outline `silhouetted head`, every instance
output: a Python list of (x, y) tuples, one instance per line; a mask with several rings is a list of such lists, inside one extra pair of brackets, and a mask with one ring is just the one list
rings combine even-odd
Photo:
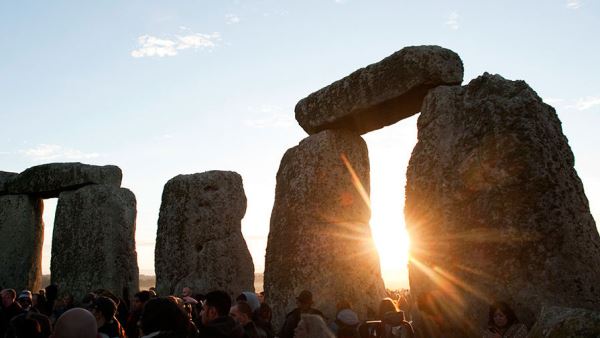
[(300, 309), (307, 309), (311, 307), (313, 303), (313, 299), (312, 298), (313, 296), (311, 292), (307, 290), (304, 290), (300, 292), (300, 293), (296, 298), (297, 304)]
[(150, 300), (151, 296), (150, 292), (146, 290), (138, 292), (134, 296), (132, 305), (132, 309), (137, 312), (141, 312), (145, 303)]
[(58, 319), (55, 324), (52, 338), (97, 338), (97, 324), (93, 315), (88, 311), (82, 308), (73, 308), (63, 313)]
[(231, 307), (229, 315), (237, 322), (243, 326), (247, 324), (252, 321), (252, 316), (253, 312), (250, 306), (247, 302), (243, 301), (239, 301)]
[(394, 302), (391, 298), (385, 298), (380, 301), (378, 315), (379, 313), (379, 318), (377, 319), (383, 319), (386, 313), (389, 312), (397, 312), (397, 310), (396, 306)]
[(55, 284), (51, 284), (46, 287), (45, 290), (46, 297), (49, 302), (53, 302), (57, 299), (58, 295), (58, 286)]
[(113, 300), (107, 297), (103, 296), (98, 296), (93, 302), (91, 306), (92, 312), (95, 316), (101, 315), (105, 321), (110, 321), (114, 316), (116, 312), (117, 306)]
[(203, 304), (201, 313), (202, 323), (205, 325), (217, 318), (220, 317), (228, 316), (231, 306), (231, 299), (228, 293), (221, 290), (216, 290), (218, 291), (213, 291), (206, 294), (206, 298)]
[(145, 336), (146, 335), (159, 331), (172, 331), (184, 337), (187, 331), (188, 319), (187, 314), (175, 303), (170, 299), (160, 297), (162, 298), (153, 298), (147, 301), (144, 306), (141, 319), (141, 329)]
[(243, 301), (247, 303), (251, 308), (253, 312), (257, 310), (260, 306), (260, 302), (258, 296), (253, 292), (249, 292), (245, 291), (247, 292), (243, 292), (237, 297), (236, 298), (236, 302)]
[(13, 289), (5, 289), (0, 292), (0, 296), (2, 301), (2, 305), (5, 309), (11, 305), (15, 302), (16, 295), (16, 291)]
[(26, 314), (22, 314), (15, 317), (10, 321), (8, 331), (5, 337), (17, 337), (15, 338), (24, 337), (30, 337), (34, 338), (41, 337), (42, 330), (40, 325), (35, 319), (28, 318)]
[(182, 288), (182, 294), (181, 292), (182, 297), (191, 297), (193, 293), (191, 288), (186, 286)]

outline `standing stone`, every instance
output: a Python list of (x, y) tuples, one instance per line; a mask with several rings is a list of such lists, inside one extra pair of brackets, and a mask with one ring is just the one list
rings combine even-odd
[(4, 194), (7, 192), (6, 189), (6, 183), (10, 180), (14, 179), (18, 174), (16, 173), (10, 172), (0, 171), (0, 194)]
[(338, 129), (353, 130), (361, 134), (390, 125), (419, 112), (424, 97), (430, 89), (440, 85), (459, 84), (463, 81), (463, 65), (459, 56), (452, 51), (438, 46), (414, 46), (404, 48), (379, 62), (360, 69), (299, 101), (295, 108), (296, 118), (300, 125), (307, 133), (312, 134), (328, 129)]
[(237, 297), (242, 291), (253, 291), (254, 271), (253, 261), (241, 232), (241, 221), (245, 214), (247, 203), (241, 176), (235, 172), (221, 171), (209, 171), (190, 175), (178, 175), (165, 184), (158, 223), (155, 257), (156, 282), (159, 295), (179, 294), (184, 286), (191, 287), (195, 292), (204, 293), (218, 289), (224, 290)]
[(485, 73), (464, 87), (440, 87), (431, 91), (426, 98), (418, 122), (418, 142), (413, 151), (407, 172), (405, 220), (411, 237), (411, 261), (409, 268), (411, 295), (418, 299), (437, 294), (449, 323), (457, 332), (460, 321), (467, 323), (466, 331), (486, 324), (488, 303), (492, 299), (503, 300), (512, 306), (519, 318), (530, 327), (543, 306), (552, 305), (600, 309), (600, 239), (580, 180), (574, 168), (574, 158), (554, 109), (543, 102), (524, 81), (507, 81), (500, 76)]
[(276, 196), (272, 214), (266, 255), (264, 283), (266, 297), (273, 308), (273, 322), (276, 328), (280, 327), (287, 312), (296, 307), (295, 297), (305, 288), (313, 293), (316, 308), (320, 309), (329, 318), (335, 318), (335, 306), (338, 300), (347, 299), (362, 318), (366, 318), (367, 306), (376, 311), (378, 302), (386, 294), (380, 271), (379, 258), (372, 239), (369, 223), (370, 209), (368, 204), (370, 184), (368, 152), (364, 140), (355, 132), (327, 130), (306, 138), (297, 146), (288, 150), (283, 157), (277, 176)]
[(121, 295), (126, 287), (131, 297), (139, 289), (139, 274), (135, 241), (136, 199), (131, 190), (105, 185), (90, 185), (74, 191), (61, 193), (57, 205), (52, 244), (51, 269), (51, 282), (59, 285), (59, 290), (71, 293), (78, 302), (83, 296), (96, 289), (102, 288), (110, 291), (117, 295)]
[(0, 285), (5, 288), (13, 288), (17, 290), (39, 290), (41, 286), (41, 261), (44, 223), (42, 218), (43, 206), (43, 201), (27, 195), (7, 195), (0, 198)]
[(102, 166), (90, 165), (79, 163), (50, 163), (32, 167), (27, 169), (15, 177), (12, 178), (5, 183), (6, 191), (11, 194), (32, 194), (42, 198), (51, 198), (58, 197), (61, 192), (69, 190), (75, 190), (86, 185), (93, 184), (99, 184), (110, 185), (116, 187), (120, 187), (122, 177), (122, 173), (119, 167), (112, 165)]
[(529, 333), (528, 338), (562, 338), (567, 337), (596, 338), (600, 337), (600, 312), (585, 309), (573, 308), (567, 308), (554, 306), (552, 307), (544, 307), (541, 312), (534, 326)]

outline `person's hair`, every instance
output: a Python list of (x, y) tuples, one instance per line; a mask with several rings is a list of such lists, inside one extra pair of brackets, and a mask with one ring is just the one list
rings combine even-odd
[(215, 307), (219, 316), (228, 316), (231, 306), (231, 299), (228, 293), (224, 291), (220, 290), (215, 290), (217, 291), (212, 291), (206, 294), (206, 298), (205, 302), (208, 307)]
[(110, 321), (116, 314), (117, 306), (113, 300), (107, 297), (103, 296), (99, 296), (94, 300), (92, 304), (92, 308), (96, 310), (102, 314), (106, 321)]
[(52, 331), (52, 326), (50, 320), (46, 315), (32, 311), (27, 312), (27, 318), (29, 318), (37, 321), (40, 326), (41, 330), (42, 337), (48, 337), (51, 335)]
[(247, 319), (252, 320), (253, 318), (252, 313), (253, 315), (252, 310), (250, 306), (247, 302), (243, 301), (238, 301), (236, 304), (237, 308), (240, 313), (244, 314), (249, 318)]
[(45, 291), (46, 297), (48, 301), (48, 302), (52, 303), (57, 299), (58, 293), (58, 287), (56, 284), (52, 284), (47, 286), (46, 285)]
[(506, 327), (509, 327), (514, 324), (519, 322), (519, 321), (514, 312), (507, 303), (501, 301), (497, 301), (490, 305), (489, 309), (488, 318), (488, 326), (495, 326), (494, 319), (495, 311), (499, 310), (505, 315), (507, 319), (507, 323)]
[(186, 335), (188, 324), (188, 316), (178, 305), (168, 298), (160, 297), (148, 300), (144, 306), (141, 319), (141, 329), (145, 335), (159, 331), (173, 331), (183, 336)]
[(0, 292), (3, 293), (7, 294), (14, 300), (16, 297), (16, 291), (13, 289), (5, 289)]
[(308, 337), (315, 338), (335, 338), (335, 336), (330, 330), (327, 326), (323, 319), (320, 315), (312, 314), (301, 314), (301, 320), (305, 325), (307, 332)]
[(97, 337), (97, 323), (93, 315), (87, 310), (80, 308), (73, 308), (63, 313), (57, 320), (54, 326), (53, 338), (93, 338)]
[(29, 318), (27, 318), (26, 314), (22, 314), (13, 318), (9, 323), (8, 329), (6, 333), (5, 337), (9, 338), (32, 337), (39, 337), (42, 332), (40, 324), (36, 320)]
[(117, 307), (120, 303), (120, 299), (116, 296), (110, 291), (105, 289), (97, 289), (92, 292), (98, 296), (103, 296), (109, 298), (115, 303)]
[(391, 298), (388, 297), (381, 300), (379, 306), (379, 319), (383, 319), (384, 315), (388, 312), (397, 312), (398, 310), (394, 302)]
[(140, 301), (145, 303), (146, 302), (151, 298), (151, 293), (149, 292), (150, 291), (144, 290), (134, 294), (134, 297), (137, 297)]
[(46, 305), (47, 301), (45, 296), (44, 294), (36, 293), (31, 296), (36, 298), (36, 308), (40, 309), (41, 308), (43, 309)]
[(87, 293), (81, 300), (81, 305), (82, 303), (83, 307), (88, 307), (88, 309), (97, 297), (97, 295), (93, 293)]

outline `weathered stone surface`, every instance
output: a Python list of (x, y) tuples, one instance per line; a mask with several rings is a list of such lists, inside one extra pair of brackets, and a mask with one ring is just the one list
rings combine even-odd
[(426, 98), (418, 122), (418, 142), (413, 151), (407, 174), (405, 216), (411, 239), (412, 260), (409, 266), (411, 294), (417, 298), (432, 291), (446, 295), (447, 308), (455, 313), (444, 315), (458, 322), (479, 326), (486, 322), (487, 302), (493, 299), (504, 300), (512, 306), (521, 320), (530, 327), (543, 305), (553, 305), (600, 309), (600, 238), (581, 183), (574, 168), (574, 158), (554, 109), (544, 103), (524, 81), (507, 81), (500, 76), (485, 73), (464, 87), (440, 87), (432, 90)]
[(0, 171), (0, 194), (2, 194), (6, 193), (6, 186), (5, 188), (6, 182), (7, 182), (12, 179), (18, 175), (19, 174), (11, 172)]
[(577, 338), (596, 338), (600, 337), (600, 312), (577, 308), (547, 307), (543, 308), (534, 326), (529, 333), (528, 338), (562, 338), (566, 337)]
[(99, 288), (107, 289), (117, 295), (123, 295), (122, 289), (127, 287), (131, 297), (139, 288), (139, 274), (135, 241), (136, 202), (134, 194), (128, 189), (104, 185), (89, 185), (74, 191), (61, 193), (57, 205), (52, 244), (51, 269), (52, 283), (58, 284), (60, 290), (72, 293), (77, 301), (89, 292)]
[(232, 296), (237, 296), (243, 291), (253, 291), (254, 271), (253, 261), (241, 232), (241, 221), (245, 214), (247, 202), (241, 176), (235, 172), (221, 171), (210, 171), (189, 175), (178, 175), (167, 182), (164, 187), (158, 223), (155, 257), (155, 267), (157, 287), (159, 294), (179, 294), (184, 286), (192, 287), (195, 292), (205, 293), (217, 289), (227, 290)]
[(49, 198), (58, 197), (61, 192), (71, 190), (75, 190), (83, 186), (91, 184), (103, 184), (116, 187), (120, 187), (122, 176), (121, 169), (116, 166), (111, 165), (103, 166), (90, 165), (79, 163), (50, 163), (32, 167), (27, 169), (6, 183), (6, 189), (9, 194), (33, 194), (42, 198)]
[(26, 195), (9, 195), (0, 197), (0, 285), (5, 288), (37, 290), (41, 287), (41, 260), (44, 226), (42, 217), (43, 207), (43, 201)]
[(272, 214), (266, 254), (264, 285), (267, 300), (273, 308), (273, 320), (276, 327), (280, 327), (286, 313), (296, 307), (295, 297), (305, 288), (313, 293), (316, 308), (322, 311), (330, 318), (335, 318), (335, 306), (337, 301), (345, 299), (351, 302), (361, 318), (365, 318), (367, 307), (377, 310), (378, 301), (386, 295), (380, 271), (379, 258), (372, 239), (369, 223), (370, 211), (367, 201), (370, 187), (368, 152), (364, 140), (355, 132), (327, 130), (308, 137), (286, 152), (281, 162), (277, 177), (276, 195)]
[(307, 133), (313, 134), (326, 129), (340, 129), (353, 130), (361, 134), (384, 127), (419, 112), (424, 97), (429, 89), (440, 85), (459, 84), (463, 81), (463, 66), (460, 57), (452, 51), (438, 46), (413, 46), (404, 48), (379, 62), (360, 69), (299, 101), (295, 109), (296, 119)]

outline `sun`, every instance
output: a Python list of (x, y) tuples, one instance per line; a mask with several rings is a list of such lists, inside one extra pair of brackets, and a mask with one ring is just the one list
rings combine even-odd
[(408, 271), (407, 266), (409, 258), (410, 240), (407, 232), (405, 226), (402, 212), (397, 213), (393, 212), (389, 212), (385, 214), (377, 213), (373, 210), (373, 217), (371, 221), (371, 227), (375, 244), (379, 254), (382, 276), (388, 289), (408, 288)]

